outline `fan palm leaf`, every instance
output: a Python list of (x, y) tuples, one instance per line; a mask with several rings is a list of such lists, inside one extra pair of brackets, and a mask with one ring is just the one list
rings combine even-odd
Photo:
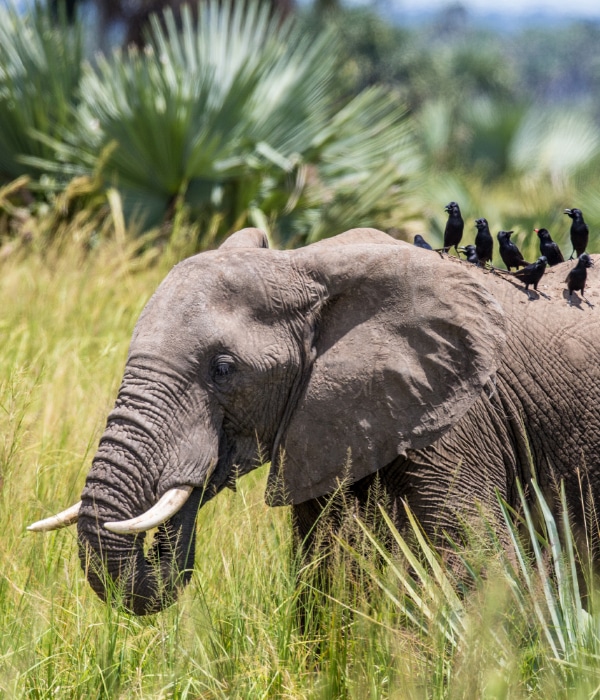
[(29, 14), (21, 14), (13, 7), (0, 7), (0, 176), (11, 179), (26, 173), (39, 178), (41, 164), (26, 163), (23, 157), (52, 158), (55, 151), (49, 144), (35, 137), (35, 132), (40, 132), (50, 137), (58, 137), (71, 118), (72, 108), (77, 103), (82, 67), (82, 34), (79, 26), (67, 27), (51, 21), (48, 11), (37, 5)]
[(140, 216), (148, 226), (159, 222), (175, 201), (183, 201), (197, 220), (213, 221), (216, 211), (223, 219), (221, 234), (246, 221), (261, 221), (278, 228), (282, 241), (298, 234), (311, 239), (334, 233), (351, 221), (334, 213), (348, 210), (339, 204), (352, 192), (355, 212), (372, 224), (418, 168), (405, 111), (396, 99), (380, 89), (370, 89), (340, 107), (335, 81), (338, 49), (333, 31), (327, 29), (315, 37), (290, 22), (283, 23), (257, 2), (236, 4), (212, 0), (198, 6), (197, 17), (184, 7), (180, 26), (168, 11), (162, 23), (155, 17), (146, 50), (118, 51), (86, 69), (81, 85), (82, 100), (69, 133), (54, 143), (59, 158), (46, 166), (65, 176), (90, 175), (95, 169), (95, 155), (114, 145), (103, 167), (106, 185), (121, 191), (126, 217)]

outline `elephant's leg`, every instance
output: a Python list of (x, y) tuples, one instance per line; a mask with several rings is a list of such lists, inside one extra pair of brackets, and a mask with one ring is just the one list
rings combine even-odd
[(331, 591), (331, 568), (329, 562), (329, 553), (332, 541), (332, 534), (338, 532), (342, 516), (342, 508), (332, 497), (327, 496), (309, 500), (292, 506), (292, 518), (295, 563), (298, 568), (297, 581), (298, 592), (297, 599), (297, 618), (299, 627), (304, 635), (320, 637), (318, 634), (311, 634), (318, 626), (322, 611), (326, 606), (321, 594)]
[(495, 532), (500, 532), (502, 516), (497, 494), (507, 500), (506, 475), (503, 471), (503, 465), (480, 463), (475, 471), (469, 463), (459, 462), (444, 470), (438, 470), (440, 454), (435, 455), (436, 461), (430, 461), (431, 453), (415, 455), (412, 459), (399, 461), (388, 466), (380, 474), (382, 489), (386, 495), (384, 502), (386, 510), (399, 530), (404, 533), (410, 530), (406, 511), (408, 507), (429, 539), (444, 553), (449, 554), (453, 551), (447, 538), (461, 542), (469, 528), (480, 529), (483, 517), (491, 523)]
[(319, 524), (322, 530), (326, 525), (326, 517), (324, 513), (329, 503), (330, 499), (326, 497), (320, 497), (297, 504), (292, 507), (292, 522), (295, 548), (302, 550), (304, 558), (309, 554), (313, 552), (319, 535)]
[(322, 560), (324, 555), (334, 543), (334, 537), (346, 534), (353, 538), (353, 516), (357, 515), (364, 521), (371, 522), (377, 508), (377, 501), (369, 487), (377, 481), (377, 475), (368, 477), (333, 494), (309, 500), (293, 506), (292, 519), (296, 552), (300, 551), (303, 564), (308, 564), (314, 556)]
[[(362, 598), (366, 592), (360, 582), (363, 578), (360, 567), (351, 555), (336, 541), (338, 537), (355, 549), (362, 550), (361, 542), (366, 538), (353, 517), (357, 514), (362, 520), (371, 523), (370, 509), (357, 498), (352, 485), (332, 495), (316, 498), (293, 506), (292, 519), (298, 568), (298, 620), (301, 630), (310, 636), (318, 638), (322, 636), (320, 626), (331, 624), (326, 615), (329, 608), (327, 596), (337, 598), (353, 590), (348, 584), (356, 586), (357, 595)], [(340, 581), (343, 587), (344, 592), (339, 590)]]

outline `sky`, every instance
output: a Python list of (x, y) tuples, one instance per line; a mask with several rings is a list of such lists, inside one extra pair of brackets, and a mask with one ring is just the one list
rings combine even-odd
[[(600, 2), (596, 0), (500, 0), (462, 0), (460, 4), (475, 12), (508, 12), (516, 14), (527, 14), (540, 10), (557, 15), (566, 14), (570, 16), (577, 15), (583, 17), (600, 18)], [(395, 0), (393, 4), (399, 9), (403, 8), (413, 10), (417, 8), (428, 9), (441, 9), (455, 3), (451, 0)]]
[[(437, 11), (454, 4), (461, 4), (474, 14), (491, 14), (530, 15), (539, 11), (558, 17), (562, 16), (588, 18), (600, 20), (600, 0), (385, 0), (384, 4), (398, 12), (406, 11), (412, 15), (417, 11)], [(15, 3), (18, 7), (32, 5), (34, 0), (0, 0), (0, 6)], [(358, 4), (372, 4), (377, 7), (377, 0), (341, 0), (345, 4), (351, 5)]]

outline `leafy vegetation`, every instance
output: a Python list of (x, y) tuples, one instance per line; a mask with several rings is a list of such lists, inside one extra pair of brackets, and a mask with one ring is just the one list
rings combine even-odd
[[(409, 178), (418, 173), (419, 163), (404, 106), (376, 86), (343, 100), (334, 80), (340, 47), (331, 31), (309, 34), (297, 24), (283, 23), (258, 4), (207, 2), (199, 6), (197, 18), (185, 7), (179, 27), (172, 13), (165, 14), (164, 25), (156, 19), (145, 50), (129, 49), (85, 66), (78, 87), (79, 103), (72, 108), (59, 133), (39, 129), (37, 135), (24, 130), (50, 150), (39, 156), (32, 148), (18, 158), (32, 168), (51, 173), (63, 188), (73, 178), (90, 183), (90, 189), (119, 189), (126, 223), (142, 230), (168, 220), (182, 207), (215, 238), (250, 223), (274, 230), (282, 242), (316, 239), (334, 230), (379, 220), (403, 200)], [(6, 36), (9, 46), (30, 21), (25, 19)], [(44, 69), (61, 74), (61, 64), (48, 55)], [(56, 29), (49, 44), (60, 44), (62, 32)], [(20, 62), (18, 45), (9, 57), (14, 64)], [(32, 85), (40, 70), (32, 66)]]
[[(56, 227), (88, 210), (110, 217), (110, 192), (119, 193), (125, 227), (137, 234), (158, 228), (161, 245), (170, 235), (173, 219), (183, 217), (198, 224), (195, 249), (207, 247), (224, 235), (247, 224), (263, 226), (281, 246), (309, 242), (357, 225), (377, 226), (409, 240), (420, 232), (433, 244), (440, 245), (445, 203), (459, 200), (467, 221), (466, 240), (474, 234), (473, 219), (486, 216), (493, 231), (510, 228), (529, 259), (539, 252), (533, 227), (546, 227), (564, 248), (568, 248), (568, 226), (562, 213), (565, 207), (581, 207), (594, 233), (600, 227), (598, 106), (593, 96), (596, 26), (587, 23), (502, 36), (472, 25), (464, 13), (449, 10), (438, 22), (419, 29), (393, 26), (368, 9), (337, 9), (332, 23), (316, 12), (303, 11), (282, 23), (255, 3), (216, 6), (204, 2), (196, 14), (184, 10), (179, 20), (168, 13), (163, 21), (154, 20), (146, 49), (120, 50), (87, 64), (82, 57), (81, 26), (52, 25), (43, 9), (23, 17), (3, 9), (0, 128), (5, 164), (0, 169), (7, 185), (18, 175), (27, 174), (29, 181), (1, 201), (0, 235), (14, 240), (24, 213), (60, 212)], [(32, 228), (51, 238), (56, 226), (36, 223)], [(583, 56), (577, 36), (588, 38)]]
[(40, 134), (47, 138), (60, 138), (62, 132), (71, 122), (73, 108), (77, 105), (79, 86), (83, 65), (82, 33), (80, 26), (68, 27), (62, 22), (58, 28), (51, 22), (48, 12), (41, 10), (21, 17), (14, 8), (3, 6), (0, 12), (0, 174), (4, 181), (26, 174), (42, 177), (44, 171), (24, 162), (24, 156), (53, 159), (55, 151), (35, 135)]
[(525, 29), (511, 33), (496, 32), (471, 23), (465, 10), (453, 5), (428, 25), (416, 29), (393, 25), (364, 7), (338, 11), (334, 18), (346, 53), (340, 77), (349, 92), (373, 84), (385, 85), (409, 106), (425, 171), (407, 207), (397, 208), (394, 225), (408, 241), (417, 232), (439, 247), (444, 223), (443, 206), (452, 199), (459, 202), (466, 216), (465, 239), (471, 242), (475, 235), (474, 218), (487, 217), (493, 231), (515, 229), (514, 239), (532, 259), (540, 253), (533, 227), (546, 227), (560, 244), (568, 248), (568, 229), (562, 213), (565, 207), (581, 207), (595, 232), (600, 224), (597, 196), (600, 158), (598, 147), (600, 106), (594, 86), (599, 53), (585, 49), (600, 30), (596, 24), (579, 22), (560, 27)]

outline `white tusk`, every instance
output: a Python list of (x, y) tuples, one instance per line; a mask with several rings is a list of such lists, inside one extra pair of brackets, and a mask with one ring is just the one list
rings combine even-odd
[(123, 521), (105, 523), (104, 527), (112, 532), (119, 534), (133, 534), (147, 531), (163, 523), (177, 513), (183, 506), (188, 499), (194, 487), (190, 486), (186, 486), (171, 489), (164, 494), (154, 506), (144, 513), (134, 518)]
[(81, 505), (81, 500), (79, 502), (58, 514), (50, 517), (43, 520), (37, 521), (27, 527), (27, 531), (33, 531), (37, 532), (57, 530), (71, 525), (77, 522)]

